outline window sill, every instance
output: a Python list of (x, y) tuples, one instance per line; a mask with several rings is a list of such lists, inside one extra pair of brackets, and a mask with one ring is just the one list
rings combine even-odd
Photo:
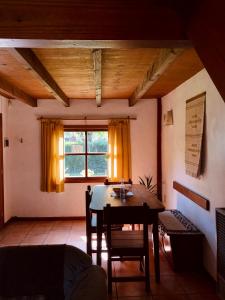
[(69, 178), (65, 178), (64, 182), (67, 183), (88, 183), (103, 182), (105, 181), (106, 177), (96, 177), (90, 178), (92, 177), (88, 178), (71, 178), (67, 177)]

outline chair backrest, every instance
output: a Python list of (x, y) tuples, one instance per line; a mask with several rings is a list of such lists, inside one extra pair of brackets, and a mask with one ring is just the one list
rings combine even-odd
[[(122, 182), (116, 181), (110, 181), (106, 178), (104, 182), (104, 185), (110, 185), (119, 184)], [(132, 180), (130, 178), (128, 181), (124, 182), (124, 184), (132, 184)]]
[[(143, 203), (143, 206), (124, 206), (112, 207), (109, 203), (104, 209), (104, 222), (106, 223), (107, 227), (107, 243), (109, 254), (112, 249), (112, 236), (111, 238), (112, 229), (111, 225), (114, 224), (122, 223), (133, 224), (143, 224), (143, 241), (144, 241), (142, 249), (146, 251), (148, 251), (148, 217), (149, 209), (146, 203)], [(139, 243), (137, 243), (137, 247), (140, 248)]]
[(122, 224), (120, 223), (129, 224), (148, 224), (149, 209), (146, 203), (142, 203), (144, 204), (141, 206), (116, 206), (118, 207), (113, 206), (113, 208), (109, 203), (104, 209), (104, 223), (108, 225), (115, 224)]

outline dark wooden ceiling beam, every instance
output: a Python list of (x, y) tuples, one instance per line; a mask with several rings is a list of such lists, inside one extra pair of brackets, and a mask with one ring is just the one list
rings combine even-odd
[(102, 50), (100, 49), (95, 49), (97, 50), (93, 50), (92, 54), (93, 56), (94, 74), (95, 81), (96, 97), (96, 103), (99, 108), (101, 106), (102, 98), (102, 61)]
[[(21, 1), (0, 1), (1, 20), (0, 25), (0, 37), (8, 39), (28, 39), (51, 40), (102, 40), (106, 39), (115, 40), (179, 40), (187, 40), (185, 34), (183, 20), (174, 10), (167, 5), (159, 4), (155, 1), (139, 0), (131, 0), (127, 1), (111, 0), (104, 1), (100, 0), (86, 0), (66, 1), (62, 0), (52, 1), (36, 1), (25, 0)], [(189, 5), (187, 0), (184, 5)]]
[(49, 40), (37, 39), (39, 40), (31, 39), (8, 39), (0, 38), (0, 48), (77, 48), (100, 49), (122, 49), (145, 48), (189, 48), (193, 46), (190, 40)]
[(214, 83), (225, 103), (225, 86), (224, 82), (225, 74), (225, 62), (224, 58), (225, 48), (225, 37), (224, 14), (224, 5), (223, 1), (217, 0), (212, 1), (206, 0), (200, 2), (199, 8), (193, 16), (189, 24), (188, 31), (188, 35), (192, 42), (198, 55), (205, 67), (210, 77)]
[(132, 106), (136, 104), (139, 99), (141, 99), (144, 95), (150, 88), (160, 77), (170, 65), (177, 57), (179, 55), (182, 53), (184, 49), (180, 48), (176, 49), (162, 49), (159, 56), (156, 59), (150, 66), (150, 67), (145, 76), (143, 80), (137, 87), (129, 99), (129, 106)]
[(4, 96), (8, 98), (15, 98), (26, 104), (27, 104), (33, 107), (37, 107), (37, 99), (34, 98), (24, 92), (20, 89), (13, 85), (9, 82), (3, 78), (1, 76), (0, 81), (0, 93)]
[(67, 97), (49, 73), (38, 58), (31, 49), (21, 48), (11, 48), (13, 49), (9, 49), (10, 53), (11, 53), (22, 63), (24, 67), (29, 69), (32, 72), (41, 80), (44, 85), (54, 96), (59, 102), (65, 106), (69, 106), (69, 100)]

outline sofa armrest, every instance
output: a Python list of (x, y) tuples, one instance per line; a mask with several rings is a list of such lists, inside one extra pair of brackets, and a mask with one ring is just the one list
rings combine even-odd
[(74, 282), (73, 287), (70, 294), (64, 299), (67, 300), (107, 300), (107, 293), (106, 274), (104, 270), (100, 267), (95, 265), (92, 265), (86, 269), (79, 274)]

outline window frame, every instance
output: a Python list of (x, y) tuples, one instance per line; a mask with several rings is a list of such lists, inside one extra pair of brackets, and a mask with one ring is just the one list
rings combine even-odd
[(108, 176), (105, 176), (87, 177), (87, 156), (90, 155), (104, 155), (102, 154), (106, 152), (99, 152), (91, 153), (87, 152), (87, 132), (90, 131), (107, 131), (108, 133), (108, 125), (64, 125), (64, 132), (70, 132), (81, 131), (85, 132), (85, 151), (84, 153), (80, 153), (74, 154), (76, 153), (70, 154), (66, 154), (65, 152), (65, 156), (68, 155), (84, 155), (85, 157), (85, 177), (65, 177), (64, 180), (65, 183), (83, 183), (100, 182), (104, 182), (107, 177)]

